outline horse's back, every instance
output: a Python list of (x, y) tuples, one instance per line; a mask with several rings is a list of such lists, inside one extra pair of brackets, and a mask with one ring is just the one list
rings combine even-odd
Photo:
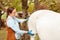
[(60, 14), (55, 14), (52, 12), (51, 14), (47, 13), (49, 14), (45, 15), (37, 20), (36, 22), (36, 26), (38, 34), (41, 39), (42, 40), (60, 40), (60, 31), (59, 33), (60, 29)]

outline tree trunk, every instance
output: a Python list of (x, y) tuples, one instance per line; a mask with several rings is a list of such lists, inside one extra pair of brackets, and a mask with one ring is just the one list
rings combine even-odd
[(0, 31), (1, 29), (1, 15), (0, 17)]
[[(22, 0), (22, 6), (23, 18), (27, 18), (28, 16), (28, 11), (27, 13), (28, 5), (27, 4), (28, 0)], [(24, 34), (21, 38), (21, 40), (30, 40), (30, 36), (28, 34)], [(27, 22), (24, 22), (21, 27), (22, 30), (28, 31)]]
[(1, 29), (1, 9), (0, 11), (0, 31)]
[(39, 0), (34, 0), (34, 11), (38, 10)]
[(43, 9), (48, 9), (47, 5), (44, 5), (46, 0), (41, 0), (42, 4), (40, 3), (39, 5), (39, 0), (34, 0), (34, 11), (40, 10)]

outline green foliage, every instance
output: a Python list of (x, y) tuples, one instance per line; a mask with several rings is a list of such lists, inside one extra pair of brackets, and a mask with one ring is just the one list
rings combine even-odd
[(16, 8), (18, 12), (19, 11), (22, 10), (21, 1), (22, 0), (12, 0), (9, 4), (9, 6), (12, 6)]
[[(48, 9), (58, 12), (60, 12), (60, 4), (59, 0), (39, 0), (39, 3), (48, 7)], [(22, 5), (21, 0), (8, 0), (10, 1), (6, 0), (0, 0), (0, 2), (4, 7), (8, 6), (6, 7), (13, 6), (18, 10), (16, 11), (22, 11)], [(29, 7), (28, 11), (31, 12), (33, 12), (34, 8), (34, 2), (31, 1), (33, 0), (28, 0), (30, 1), (28, 5)]]
[(1, 16), (1, 20), (2, 19), (6, 20), (6, 13), (5, 13)]
[(48, 7), (48, 9), (52, 10), (56, 12), (60, 12), (60, 2), (57, 0), (46, 0), (44, 1), (40, 0), (40, 4), (44, 5)]
[(37, 33), (35, 39), (36, 40), (40, 40), (40, 39)]
[(22, 11), (22, 5), (21, 4), (14, 7), (18, 10), (16, 11)]
[(30, 13), (34, 11), (34, 3), (30, 3), (29, 5), (28, 12), (30, 12)]
[(1, 8), (3, 6), (4, 7), (8, 7), (12, 6), (16, 8), (18, 12), (19, 11), (22, 10), (21, 1), (22, 0), (0, 0)]

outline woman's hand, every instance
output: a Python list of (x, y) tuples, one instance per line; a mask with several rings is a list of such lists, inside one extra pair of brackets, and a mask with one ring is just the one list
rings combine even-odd
[(34, 33), (33, 35), (32, 30), (29, 30), (28, 33), (29, 35), (34, 36)]
[(24, 33), (28, 33), (29, 35), (34, 36), (34, 32), (33, 34), (32, 30), (28, 30), (30, 31), (24, 31)]

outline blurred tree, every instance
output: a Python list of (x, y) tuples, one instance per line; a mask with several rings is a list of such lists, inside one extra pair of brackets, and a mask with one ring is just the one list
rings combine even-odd
[(22, 9), (21, 0), (11, 0), (13, 1), (9, 1), (11, 2), (7, 5), (15, 7), (17, 10), (17, 11), (21, 11)]
[(39, 0), (34, 0), (34, 11), (38, 10)]
[[(28, 0), (22, 0), (22, 6), (23, 18), (27, 18), (28, 16), (27, 8), (28, 9), (29, 8), (28, 5)], [(22, 25), (21, 29), (24, 30), (28, 31), (27, 22), (24, 22)], [(24, 34), (21, 40), (30, 40), (30, 36), (28, 34)]]
[(12, 6), (16, 8), (18, 12), (19, 11), (22, 10), (21, 1), (22, 0), (0, 0), (0, 5), (3, 5), (1, 6), (0, 7), (2, 7), (3, 8)]
[(1, 29), (1, 9), (0, 11), (0, 31)]
[(2, 10), (6, 9), (3, 7), (5, 6), (3, 0), (0, 0), (0, 30), (1, 28), (2, 22), (1, 18), (2, 14)]
[(60, 2), (59, 0), (39, 0), (39, 3), (44, 6), (47, 6), (49, 10), (52, 10), (56, 12), (60, 12), (60, 4), (59, 6)]

